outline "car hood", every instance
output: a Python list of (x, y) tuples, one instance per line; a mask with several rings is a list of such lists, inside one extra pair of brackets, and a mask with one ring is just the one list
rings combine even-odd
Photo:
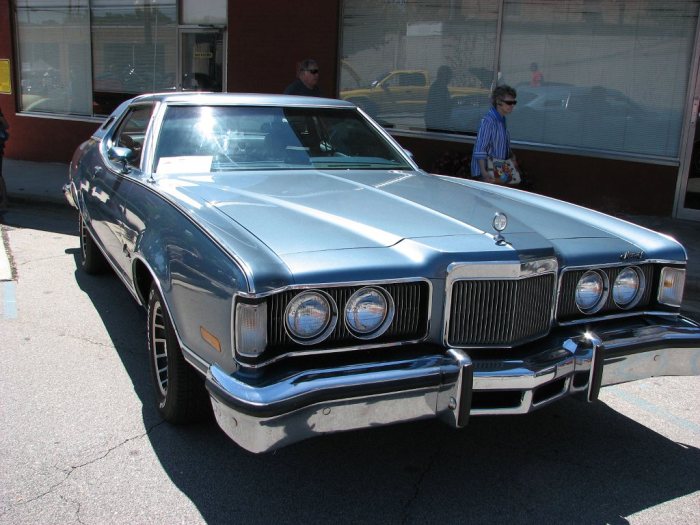
[(161, 182), (161, 187), (184, 201), (203, 202), (219, 211), (252, 234), (279, 256), (325, 251), (392, 247), (406, 240), (419, 241), (439, 249), (451, 250), (455, 239), (484, 238), (492, 245), (496, 232), (492, 225), (496, 211), (508, 215), (508, 225), (503, 234), (507, 240), (520, 239), (519, 249), (548, 246), (555, 252), (577, 252), (581, 261), (593, 251), (609, 251), (616, 259), (627, 252), (647, 257), (654, 251), (657, 257), (685, 256), (681, 247), (670, 239), (620, 220), (576, 206), (530, 193), (473, 181), (430, 175), (421, 172), (392, 170), (342, 171), (306, 170), (302, 171), (244, 172), (186, 176)]

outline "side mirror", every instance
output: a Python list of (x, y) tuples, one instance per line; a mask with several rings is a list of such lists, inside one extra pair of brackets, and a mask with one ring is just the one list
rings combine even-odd
[(130, 148), (122, 147), (115, 147), (110, 148), (108, 152), (108, 157), (111, 161), (122, 164), (122, 173), (129, 173), (128, 162), (134, 156), (134, 152)]

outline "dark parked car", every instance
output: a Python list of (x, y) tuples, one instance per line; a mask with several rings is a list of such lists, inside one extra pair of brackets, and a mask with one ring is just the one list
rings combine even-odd
[(464, 427), (471, 416), (523, 414), (570, 396), (594, 402), (602, 386), (654, 376), (700, 374), (700, 326), (679, 314), (685, 277), (686, 252), (674, 239), (593, 211), (515, 189), (424, 173), (384, 130), (347, 101), (281, 96), (183, 93), (140, 96), (121, 105), (72, 158), (66, 196), (78, 208), (83, 269), (91, 274), (110, 266), (147, 312), (148, 346), (157, 406), (168, 422), (192, 421), (206, 412), (209, 401), (220, 426), (236, 442), (251, 452), (266, 451), (319, 434), (436, 417), (455, 427)]

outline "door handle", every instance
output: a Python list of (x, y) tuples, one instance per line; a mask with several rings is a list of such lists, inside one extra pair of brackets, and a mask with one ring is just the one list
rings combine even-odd
[(691, 118), (691, 124), (694, 125), (696, 124), (699, 115), (700, 105), (700, 97), (695, 97), (693, 100), (693, 104)]

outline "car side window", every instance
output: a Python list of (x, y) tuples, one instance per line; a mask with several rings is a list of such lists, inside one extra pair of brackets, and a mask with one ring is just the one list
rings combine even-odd
[(139, 167), (141, 158), (143, 146), (147, 130), (153, 110), (153, 105), (150, 104), (146, 105), (141, 105), (130, 108), (127, 114), (120, 124), (112, 139), (113, 145), (130, 149), (133, 155), (127, 160), (130, 166)]
[(424, 75), (420, 73), (407, 73), (401, 75), (400, 80), (401, 78), (400, 85), (403, 86), (425, 86), (426, 80)]
[(382, 86), (385, 88), (391, 88), (395, 87), (399, 85), (399, 76), (395, 74), (390, 76), (383, 81)]

